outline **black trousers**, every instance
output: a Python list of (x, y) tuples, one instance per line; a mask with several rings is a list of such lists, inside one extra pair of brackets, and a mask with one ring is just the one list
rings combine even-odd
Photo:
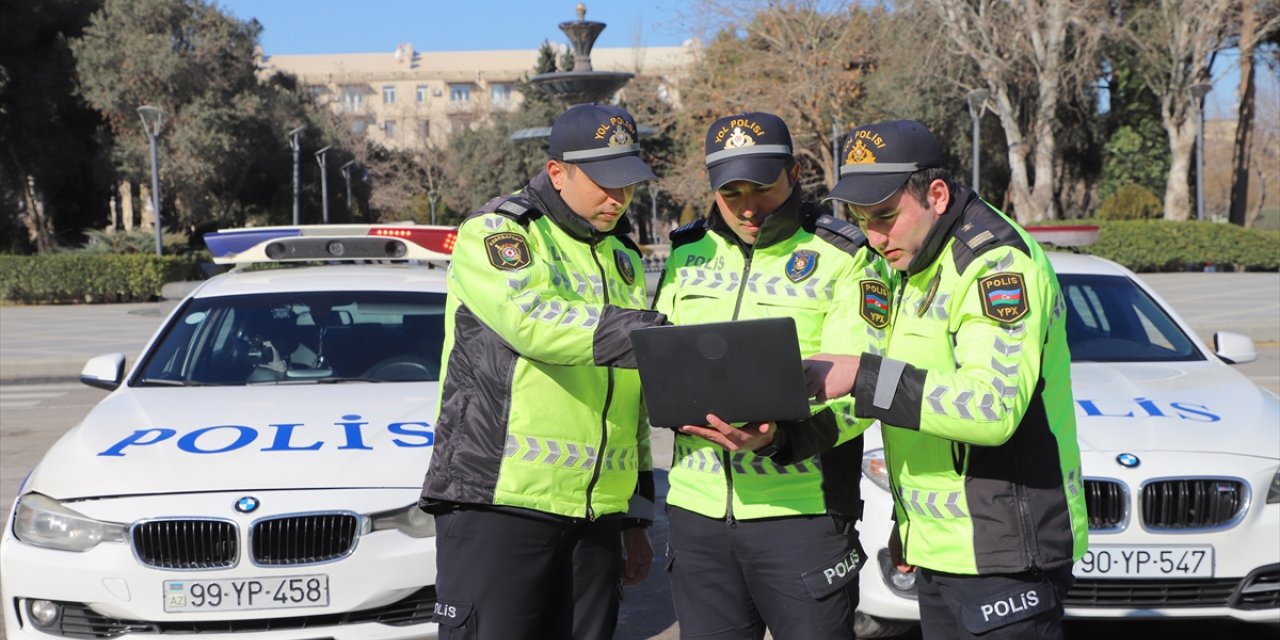
[(1069, 565), (1055, 570), (981, 576), (948, 574), (919, 568), (916, 582), (924, 640), (1060, 640), (1064, 637), (1062, 627), (1063, 608), (1062, 601), (1073, 583), (1072, 567)]
[(434, 619), (439, 624), (440, 640), (607, 640), (612, 638), (617, 620), (620, 593), (621, 547), (621, 517), (607, 517), (591, 522), (566, 519), (530, 511), (467, 507), (437, 513), (437, 602)]
[(710, 518), (676, 507), (668, 507), (670, 526), (667, 568), (682, 639), (759, 640), (767, 627), (775, 640), (845, 640), (855, 638), (853, 624), (858, 598), (857, 568), (863, 555), (851, 520), (830, 516), (800, 516), (733, 522)]

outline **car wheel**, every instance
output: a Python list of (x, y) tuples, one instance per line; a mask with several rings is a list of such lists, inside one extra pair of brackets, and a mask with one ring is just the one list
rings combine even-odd
[(855, 634), (859, 639), (882, 638), (890, 638), (903, 635), (911, 631), (918, 625), (912, 621), (892, 620), (870, 616), (856, 610), (855, 615)]

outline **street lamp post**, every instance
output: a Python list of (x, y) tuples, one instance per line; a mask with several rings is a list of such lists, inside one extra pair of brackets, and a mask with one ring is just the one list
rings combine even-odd
[(433, 189), (430, 189), (427, 194), (430, 209), (429, 214), (429, 222), (432, 226), (436, 224), (436, 206), (439, 196), (438, 192)]
[(306, 127), (300, 126), (288, 131), (289, 143), (293, 152), (293, 184), (292, 217), (293, 225), (297, 227), (300, 223), (299, 201), (300, 187), (300, 169), (299, 160), (300, 146), (299, 135)]
[(348, 213), (348, 222), (354, 222), (352, 203), (352, 195), (350, 175), (350, 168), (355, 163), (354, 159), (343, 164), (340, 169), (346, 183), (346, 198)]
[(659, 244), (660, 240), (658, 230), (659, 223), (657, 201), (657, 189), (653, 181), (649, 181), (647, 185), (649, 192), (651, 204), (650, 219), (650, 240), (651, 244)]
[(989, 89), (973, 89), (968, 92), (967, 97), (968, 106), (972, 121), (972, 176), (971, 187), (975, 192), (979, 191), (980, 171), (980, 120), (986, 108), (986, 102), (990, 94)]
[(152, 178), (152, 199), (155, 227), (155, 249), (157, 257), (163, 254), (162, 233), (162, 222), (160, 205), (161, 199), (158, 178), (157, 138), (162, 128), (164, 119), (162, 110), (154, 106), (144, 105), (137, 109), (142, 121), (144, 130), (149, 140)]
[(1196, 220), (1204, 219), (1204, 127), (1205, 122), (1203, 98), (1213, 86), (1208, 83), (1199, 83), (1190, 85), (1189, 90), (1196, 102), (1199, 113), (1197, 125), (1196, 152)]
[[(837, 116), (833, 116), (832, 127), (832, 141), (833, 167), (836, 174), (836, 181), (838, 182), (840, 177), (839, 172), (841, 165), (839, 153), (840, 141), (840, 129)], [(832, 199), (832, 213), (836, 218), (840, 218), (840, 201)]]
[(326, 146), (315, 153), (320, 169), (322, 185), (322, 218), (323, 224), (329, 224), (329, 212), (327, 186), (326, 155), (327, 151), (332, 147)]

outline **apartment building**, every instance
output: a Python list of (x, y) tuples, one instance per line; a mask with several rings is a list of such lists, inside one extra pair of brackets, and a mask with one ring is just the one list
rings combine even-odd
[[(398, 45), (393, 52), (371, 53), (264, 56), (259, 66), (264, 76), (280, 71), (296, 75), (321, 104), (350, 117), (353, 129), (390, 148), (412, 150), (446, 147), (449, 135), (460, 127), (478, 126), (491, 112), (514, 109), (524, 100), (516, 85), (522, 78), (532, 75), (539, 55), (537, 50), (417, 52), (411, 43)], [(621, 48), (595, 48), (590, 57), (594, 70), (655, 74), (670, 78), (673, 85), (698, 51), (696, 41), (679, 47)]]

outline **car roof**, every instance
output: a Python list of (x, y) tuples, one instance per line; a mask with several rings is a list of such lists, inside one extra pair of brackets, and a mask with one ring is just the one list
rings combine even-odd
[(1103, 275), (1129, 277), (1133, 277), (1132, 273), (1121, 265), (1106, 259), (1091, 255), (1063, 252), (1046, 252), (1056, 273), (1060, 274), (1085, 275)]
[(272, 269), (233, 271), (217, 276), (207, 281), (193, 292), (192, 297), (197, 298), (267, 293), (343, 291), (404, 291), (438, 293), (445, 293), (446, 269), (434, 264), (337, 264), (331, 265), (276, 268)]

